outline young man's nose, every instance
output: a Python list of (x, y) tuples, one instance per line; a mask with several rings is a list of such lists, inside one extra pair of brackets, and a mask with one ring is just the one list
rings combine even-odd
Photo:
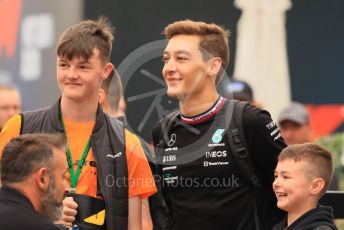
[(78, 73), (75, 67), (71, 67), (68, 69), (67, 76), (67, 77), (72, 79), (77, 78)]
[(166, 61), (163, 68), (163, 72), (165, 73), (175, 71), (176, 69), (175, 61), (173, 59), (169, 59), (171, 60)]

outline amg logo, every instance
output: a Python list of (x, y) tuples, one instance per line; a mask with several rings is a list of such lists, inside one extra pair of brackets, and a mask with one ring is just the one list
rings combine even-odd
[(163, 163), (167, 162), (171, 162), (176, 161), (176, 155), (169, 155), (167, 156), (163, 156)]
[(175, 151), (178, 150), (178, 147), (173, 147), (169, 148), (167, 148), (166, 147), (165, 152), (171, 151)]
[(227, 151), (212, 151), (210, 152), (206, 152), (206, 158), (211, 158), (226, 157), (227, 155)]

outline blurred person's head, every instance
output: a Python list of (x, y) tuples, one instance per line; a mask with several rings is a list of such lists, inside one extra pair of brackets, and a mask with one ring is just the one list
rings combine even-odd
[(252, 88), (249, 83), (245, 81), (233, 78), (227, 81), (224, 78), (224, 82), (222, 83), (224, 86), (223, 88), (219, 88), (220, 91), (223, 95), (224, 96), (229, 99), (234, 99), (236, 100), (249, 102), (250, 104), (255, 106), (259, 108), (263, 107), (261, 103), (257, 102), (254, 98), (254, 93)]
[(122, 83), (119, 75), (117, 71), (115, 69), (110, 73), (109, 77), (102, 82), (101, 88), (99, 91), (99, 103), (101, 104), (103, 111), (114, 117), (125, 117), (126, 104), (123, 93)]
[(0, 132), (6, 123), (12, 116), (17, 114), (21, 112), (21, 102), (20, 93), (14, 88), (13, 87), (0, 85)]
[(247, 82), (239, 80), (233, 79), (232, 79), (228, 85), (226, 87), (226, 91), (228, 94), (233, 96), (233, 98), (242, 101), (246, 101), (252, 103), (254, 98), (253, 91), (251, 87)]
[(309, 114), (307, 110), (304, 105), (300, 104), (301, 103), (294, 102), (287, 107), (281, 111), (278, 117), (278, 124), (281, 130), (281, 133), (285, 141), (289, 145), (296, 144), (300, 144), (311, 141), (311, 128), (309, 118)]
[(69, 187), (66, 177), (66, 173), (68, 169), (65, 153), (65, 147), (66, 143), (63, 134), (25, 134), (11, 139), (4, 148), (0, 164), (2, 186), (6, 186), (14, 189), (20, 192), (30, 200), (36, 211), (54, 221), (60, 219), (62, 208), (62, 203), (66, 191)]

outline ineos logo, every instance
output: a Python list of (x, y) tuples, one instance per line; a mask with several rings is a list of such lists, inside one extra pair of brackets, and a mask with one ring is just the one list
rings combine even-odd
[(212, 151), (210, 152), (206, 152), (206, 158), (211, 158), (226, 157), (227, 155), (227, 151)]

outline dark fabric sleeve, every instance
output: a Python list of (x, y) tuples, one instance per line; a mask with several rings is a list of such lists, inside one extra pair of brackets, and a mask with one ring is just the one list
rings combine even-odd
[(244, 131), (249, 151), (252, 153), (252, 159), (254, 166), (259, 168), (259, 169), (263, 174), (263, 178), (267, 180), (266, 182), (272, 184), (274, 177), (274, 171), (277, 164), (277, 160), (278, 156), (282, 149), (286, 147), (286, 145), (282, 137), (279, 129), (276, 124), (271, 118), (270, 114), (266, 111), (250, 105), (246, 107), (243, 115), (243, 119)]

